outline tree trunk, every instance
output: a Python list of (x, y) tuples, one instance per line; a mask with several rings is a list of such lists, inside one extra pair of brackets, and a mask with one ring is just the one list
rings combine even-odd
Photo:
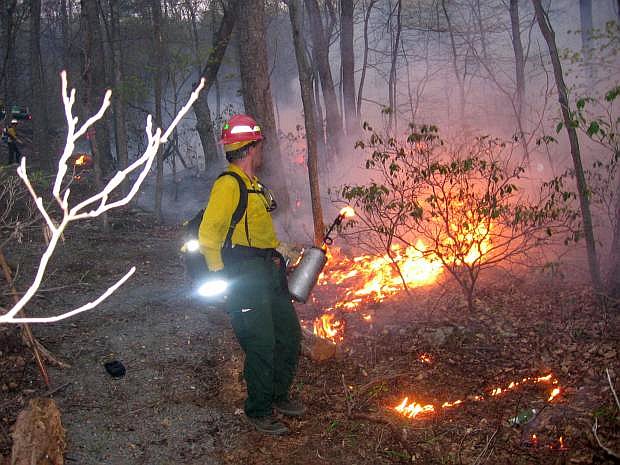
[(60, 5), (61, 24), (62, 46), (61, 57), (62, 63), (62, 68), (68, 72), (70, 72), (69, 68), (70, 58), (69, 54), (70, 44), (70, 30), (69, 21), (68, 4), (68, 0), (61, 0)]
[(287, 211), (289, 204), (287, 187), (284, 181), (283, 161), (280, 150), (273, 106), (269, 75), (265, 23), (265, 5), (263, 0), (248, 0), (238, 7), (240, 69), (242, 89), (245, 111), (256, 119), (266, 137), (266, 148), (263, 160), (263, 175), (267, 184), (273, 186), (283, 212)]
[[(88, 30), (84, 32), (88, 39), (87, 50), (84, 55), (85, 67), (87, 71), (90, 94), (89, 101), (90, 106), (88, 111), (92, 110), (97, 111), (99, 103), (106, 91), (106, 84), (105, 53), (104, 53), (98, 0), (82, 0), (82, 14), (86, 21), (86, 26)], [(105, 120), (101, 120), (96, 126), (92, 128), (91, 134), (96, 136), (96, 145), (95, 150), (97, 154), (95, 161), (103, 177), (112, 171), (113, 164), (110, 147), (110, 140)]]
[[(592, 0), (579, 0), (582, 49), (583, 56), (589, 80), (590, 83), (594, 75), (594, 68), (592, 64), (592, 31), (593, 27), (592, 10)], [(591, 89), (591, 85), (587, 85), (587, 89)]]
[(353, 42), (354, 32), (353, 23), (354, 5), (353, 0), (341, 0), (340, 24), (341, 24), (340, 44), (342, 72), (343, 111), (346, 127), (346, 131), (349, 136), (357, 132), (358, 126), (358, 121), (355, 103), (354, 53)]
[[(125, 169), (128, 165), (129, 161), (128, 150), (128, 140), (126, 122), (126, 105), (125, 96), (121, 88), (123, 81), (123, 59), (120, 24), (120, 4), (119, 0), (110, 0), (111, 32), (110, 48), (112, 52), (113, 80), (113, 86), (114, 90), (112, 103), (114, 112), (114, 120), (116, 155), (119, 169)], [(123, 195), (127, 194), (129, 187), (129, 180), (125, 179), (120, 186)]]
[[(0, 0), (0, 23), (2, 26), (0, 29), (3, 51), (1, 66), (0, 82), (2, 82), (3, 104), (8, 109), (15, 101), (16, 97), (15, 92), (16, 70), (15, 44), (17, 32), (17, 23), (18, 19), (17, 10), (18, 5), (17, 0)], [(10, 112), (6, 112), (5, 118), (10, 122)]]
[(607, 290), (609, 295), (616, 300), (620, 299), (620, 175), (617, 182), (617, 190), (615, 216), (615, 222), (611, 249), (610, 254), (611, 260), (611, 264), (608, 277)]
[[(163, 63), (163, 50), (162, 21), (161, 0), (151, 0), (153, 36), (153, 56), (154, 76), (153, 74), (155, 117), (155, 126), (162, 128), (162, 96), (163, 92), (162, 85)], [(163, 190), (163, 173), (164, 169), (163, 150), (159, 147), (156, 160), (155, 208), (155, 216), (157, 222), (161, 222), (163, 218), (162, 206)]]
[(525, 60), (523, 46), (520, 33), (520, 21), (518, 5), (520, 0), (510, 0), (510, 5), (509, 9), (511, 22), (512, 39), (512, 43), (515, 59), (516, 88), (517, 106), (517, 110), (518, 118), (521, 119), (523, 109), (525, 102)]
[(312, 70), (306, 58), (304, 42), (303, 44), (301, 9), (300, 0), (289, 0), (288, 5), (295, 51), (298, 69), (304, 115), (308, 156), (307, 161), (312, 209), (314, 229), (314, 244), (320, 247), (324, 231), (324, 226), (319, 184), (318, 165), (317, 135), (312, 82)]
[(580, 12), (580, 20), (581, 32), (582, 48), (585, 52), (590, 50), (591, 44), (591, 38), (593, 26), (592, 9), (592, 0), (579, 0)]
[(441, 4), (447, 23), (450, 40), (452, 55), (452, 61), (453, 71), (458, 85), (459, 109), (459, 118), (461, 126), (465, 126), (465, 89), (464, 76), (461, 76), (458, 64), (458, 57), (454, 32), (449, 14), (445, 5), (445, 0), (441, 0)]
[(564, 125), (568, 135), (575, 174), (583, 224), (583, 230), (586, 243), (588, 261), (592, 284), (597, 292), (602, 290), (600, 271), (596, 250), (590, 206), (589, 194), (582, 164), (578, 137), (571, 119), (571, 112), (569, 105), (567, 88), (563, 78), (563, 72), (556, 45), (554, 32), (550, 24), (549, 19), (541, 4), (541, 0), (532, 0), (535, 9), (537, 22), (548, 46), (552, 63)]
[(327, 143), (337, 151), (342, 133), (342, 122), (338, 106), (338, 101), (332, 76), (329, 60), (329, 45), (327, 41), (319, 7), (317, 0), (305, 0), (306, 7), (308, 11), (313, 46), (313, 50), (316, 61), (314, 64), (318, 69), (323, 96), (326, 114), (327, 136)]
[(363, 90), (368, 62), (369, 43), (368, 34), (368, 28), (371, 12), (373, 7), (378, 0), (370, 0), (369, 4), (366, 11), (364, 22), (364, 44), (363, 63), (362, 67), (357, 99), (357, 115), (361, 117), (361, 108), (362, 102)]
[(53, 153), (49, 152), (48, 131), (48, 124), (46, 103), (45, 80), (42, 61), (40, 43), (40, 32), (41, 0), (31, 0), (30, 5), (30, 19), (31, 23), (30, 32), (30, 54), (32, 93), (31, 111), (34, 119), (33, 130), (33, 141), (32, 148), (33, 156), (41, 165), (49, 169), (53, 166)]
[[(193, 107), (197, 120), (197, 129), (203, 148), (205, 163), (205, 171), (219, 160), (218, 154), (219, 152), (214, 133), (210, 110), (208, 104), (208, 96), (210, 88), (216, 81), (217, 75), (229, 43), (236, 20), (236, 6), (239, 1), (235, 1), (224, 10), (222, 21), (218, 30), (214, 37), (213, 45), (209, 56), (201, 74), (206, 80), (205, 88), (203, 89)], [(194, 35), (195, 46), (197, 55), (199, 48), (199, 39), (196, 32)]]
[(396, 27), (395, 36), (391, 53), (391, 62), (388, 86), (389, 94), (389, 104), (390, 108), (388, 130), (394, 129), (396, 132), (397, 117), (396, 119), (397, 105), (396, 96), (397, 78), (396, 74), (398, 53), (399, 51), (401, 28), (401, 14), (402, 4), (401, 0), (397, 0)]
[[(98, 109), (98, 97), (102, 98), (104, 94), (102, 81), (104, 73), (103, 68), (103, 54), (101, 48), (101, 38), (99, 34), (99, 20), (98, 9), (96, 0), (81, 0), (81, 19), (85, 23), (82, 27), (84, 34), (84, 49), (82, 67), (82, 78), (85, 83), (86, 91), (84, 95), (83, 116), (91, 117)], [(104, 175), (107, 165), (99, 146), (97, 130), (104, 126), (100, 124), (90, 128), (87, 132), (86, 137), (90, 145), (94, 161), (95, 183), (97, 190), (101, 191), (104, 186)], [(108, 216), (106, 212), (101, 217), (104, 232), (108, 232)]]

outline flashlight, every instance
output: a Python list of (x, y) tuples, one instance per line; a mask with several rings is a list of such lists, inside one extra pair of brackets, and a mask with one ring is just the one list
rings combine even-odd
[(198, 289), (198, 294), (205, 298), (214, 297), (223, 294), (227, 290), (228, 286), (228, 282), (224, 280), (220, 279), (212, 279), (207, 281), (200, 285)]
[(189, 252), (193, 252), (198, 251), (200, 247), (199, 242), (199, 241), (195, 239), (190, 239), (192, 240), (188, 240), (183, 246), (183, 249), (181, 250), (185, 250)]

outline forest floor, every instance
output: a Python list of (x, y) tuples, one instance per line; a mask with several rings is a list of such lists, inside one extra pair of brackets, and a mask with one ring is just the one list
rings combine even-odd
[[(67, 436), (66, 463), (84, 465), (380, 464), (401, 463), (440, 464), (602, 464), (615, 463), (596, 442), (591, 429), (596, 417), (599, 437), (612, 451), (620, 452), (619, 412), (606, 370), (619, 391), (619, 310), (600, 308), (590, 290), (557, 276), (537, 274), (487, 276), (480, 284), (475, 311), (469, 313), (459, 290), (447, 279), (342, 316), (348, 325), (335, 357), (320, 364), (302, 356), (294, 390), (309, 409), (300, 420), (283, 419), (292, 431), (283, 437), (269, 437), (254, 431), (242, 414), (245, 387), (241, 376), (243, 357), (224, 312), (190, 299), (178, 253), (180, 241), (178, 227), (156, 226), (149, 215), (135, 211), (115, 212), (110, 217), (112, 232), (104, 235), (97, 220), (71, 225), (50, 268), (49, 277), (27, 312), (31, 315), (58, 314), (90, 300), (135, 264), (139, 270), (119, 291), (94, 310), (54, 324), (32, 326), (40, 341), (71, 368), (49, 368), (54, 400), (58, 404)], [(12, 424), (30, 399), (47, 392), (30, 354), (22, 345), (0, 346), (0, 456), (10, 456)], [(17, 272), (17, 288), (26, 290), (44, 245), (38, 241), (15, 245), (4, 252)], [(422, 404), (433, 404), (436, 410), (407, 419), (393, 409), (405, 396)], [(540, 412), (534, 420), (522, 426), (510, 425), (509, 418), (529, 407)], [(119, 359), (127, 369), (125, 377), (114, 379), (104, 370), (103, 363)], [(311, 320), (323, 312), (315, 304), (297, 305), (301, 319)], [(548, 402), (552, 387), (560, 387), (561, 395)], [(0, 304), (8, 305), (5, 282)], [(549, 374), (556, 385), (536, 379)], [(451, 407), (440, 405), (458, 400), (464, 401)], [(319, 288), (316, 293), (330, 293), (328, 288)], [(494, 387), (505, 391), (492, 396)]]

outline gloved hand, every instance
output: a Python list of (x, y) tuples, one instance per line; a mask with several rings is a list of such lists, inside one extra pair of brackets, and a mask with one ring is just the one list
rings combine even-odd
[(287, 243), (282, 242), (276, 249), (284, 258), (288, 267), (291, 267), (297, 265), (303, 251), (303, 247), (299, 245), (295, 244)]

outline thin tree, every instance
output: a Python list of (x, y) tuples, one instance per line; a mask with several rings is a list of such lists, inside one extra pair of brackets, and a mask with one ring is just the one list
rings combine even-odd
[(357, 98), (357, 114), (361, 116), (361, 108), (363, 97), (363, 92), (365, 81), (366, 73), (368, 66), (369, 44), (368, 29), (371, 15), (373, 7), (377, 2), (379, 0), (370, 0), (365, 13), (364, 22), (363, 34), (364, 40), (364, 47), (363, 60)]
[(307, 60), (302, 30), (301, 9), (300, 0), (288, 0), (288, 5), (295, 51), (298, 69), (306, 132), (306, 139), (308, 155), (307, 161), (314, 228), (314, 244), (320, 246), (324, 232), (324, 227), (318, 175), (318, 150), (317, 146), (318, 134), (317, 135), (312, 83), (312, 69)]
[[(216, 78), (232, 35), (233, 30), (237, 19), (236, 12), (238, 1), (234, 0), (229, 4), (223, 4), (223, 15), (220, 25), (215, 34), (211, 51), (201, 72), (202, 77), (206, 79), (205, 89), (200, 95), (194, 106), (194, 110), (197, 120), (196, 126), (203, 148), (205, 164), (205, 171), (217, 161), (217, 157), (218, 149), (215, 140), (215, 135), (212, 122), (210, 109), (208, 103), (208, 94), (210, 89), (216, 82)], [(199, 40), (197, 33), (197, 28), (193, 32), (196, 57), (198, 57)]]
[[(161, 0), (151, 0), (152, 25), (153, 41), (153, 56), (152, 54), (154, 72), (153, 77), (155, 118), (155, 122), (158, 127), (162, 127), (162, 107), (164, 62), (163, 55), (164, 51), (162, 29), (162, 19)], [(155, 212), (156, 221), (160, 222), (162, 218), (163, 177), (164, 162), (161, 148), (157, 154), (156, 167), (155, 204)]]
[(354, 34), (353, 27), (354, 5), (353, 0), (340, 0), (340, 44), (342, 75), (343, 111), (347, 135), (352, 135), (356, 130), (358, 126), (358, 121), (355, 100), (355, 84), (354, 71), (355, 57), (353, 43)]
[(329, 45), (317, 0), (305, 0), (305, 4), (308, 11), (308, 15), (312, 39), (313, 49), (314, 64), (318, 70), (325, 108), (327, 141), (333, 148), (337, 148), (342, 134), (342, 122), (338, 105), (338, 100), (334, 84), (329, 61)]
[(283, 163), (278, 140), (269, 75), (266, 39), (267, 33), (265, 26), (265, 5), (263, 0), (249, 0), (238, 6), (239, 36), (239, 49), (241, 84), (245, 111), (257, 119), (266, 137), (266, 150), (263, 160), (264, 170), (264, 176), (268, 184), (273, 185), (281, 207), (286, 211), (288, 204), (288, 192), (285, 183), (276, 181), (284, 179), (283, 170)]
[(31, 110), (34, 117), (33, 136), (33, 155), (40, 160), (43, 165), (51, 168), (52, 154), (46, 152), (49, 145), (48, 140), (48, 120), (46, 104), (47, 98), (45, 90), (45, 78), (40, 46), (41, 14), (41, 0), (32, 0), (30, 4), (30, 51), (32, 103)]
[(581, 156), (578, 137), (571, 115), (572, 111), (569, 105), (568, 92), (563, 76), (563, 72), (556, 44), (554, 31), (551, 25), (547, 14), (542, 5), (540, 0), (532, 0), (538, 24), (542, 34), (548, 46), (556, 83), (563, 121), (569, 140), (571, 154), (576, 180), (588, 260), (589, 269), (592, 283), (596, 291), (601, 291), (602, 284), (598, 259), (596, 252), (596, 245), (593, 228), (588, 188), (585, 177)]
[[(110, 18), (110, 24), (108, 38), (108, 43), (111, 50), (113, 74), (113, 89), (115, 89), (112, 102), (113, 108), (116, 149), (118, 168), (122, 170), (126, 168), (129, 162), (128, 151), (128, 139), (126, 121), (126, 99), (124, 93), (120, 88), (123, 82), (123, 44), (121, 40), (120, 0), (109, 0)], [(129, 185), (126, 179), (120, 187), (121, 194), (127, 194)]]

